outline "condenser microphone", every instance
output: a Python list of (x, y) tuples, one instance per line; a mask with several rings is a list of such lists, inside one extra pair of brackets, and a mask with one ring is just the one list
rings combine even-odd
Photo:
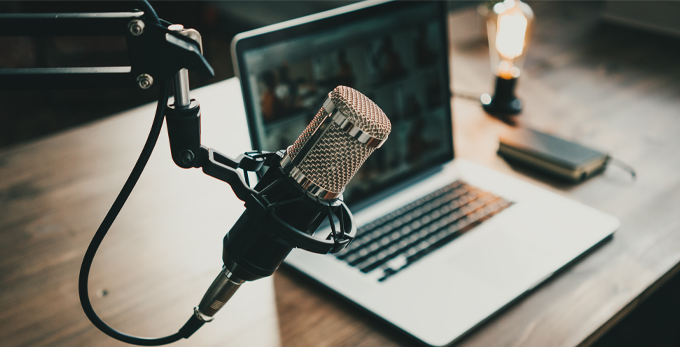
[(281, 166), (285, 172), (311, 194), (324, 199), (332, 199), (338, 197), (350, 180), (373, 151), (381, 146), (387, 138), (391, 129), (391, 124), (380, 108), (363, 94), (349, 87), (339, 86), (329, 94), (320, 110), (292, 146), (288, 148)]
[[(384, 113), (373, 101), (354, 89), (339, 85), (328, 95), (319, 111), (295, 142), (284, 151), (277, 152), (278, 162), (270, 166), (254, 189), (256, 193), (244, 203), (247, 208), (224, 238), (223, 253), (224, 268), (207, 291), (200, 303), (194, 310), (196, 317), (205, 322), (212, 320), (212, 316), (227, 302), (244, 281), (251, 281), (273, 274), (294, 247), (321, 254), (338, 252), (350, 243), (356, 232), (352, 216), (342, 200), (344, 188), (368, 157), (387, 140), (392, 125)], [(324, 240), (312, 235), (324, 220), (329, 220), (332, 232)], [(336, 229), (335, 218), (340, 225)]]

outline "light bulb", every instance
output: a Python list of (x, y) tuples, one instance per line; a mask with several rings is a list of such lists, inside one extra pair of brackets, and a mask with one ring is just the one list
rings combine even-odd
[(520, 9), (514, 5), (513, 7), (503, 12), (498, 18), (498, 25), (496, 43), (496, 48), (500, 54), (505, 58), (511, 60), (521, 55), (524, 47), (524, 42), (528, 21)]
[(490, 60), (492, 72), (495, 76), (495, 90), (493, 96), (487, 94), (480, 100), (487, 113), (494, 115), (511, 115), (519, 113), (522, 108), (522, 103), (515, 95), (514, 91), (525, 59), (528, 46), (528, 39), (531, 33), (534, 17), (533, 12), (527, 4), (519, 0), (506, 0), (504, 1), (485, 5), (484, 11), (478, 12), (486, 17), (489, 42)]

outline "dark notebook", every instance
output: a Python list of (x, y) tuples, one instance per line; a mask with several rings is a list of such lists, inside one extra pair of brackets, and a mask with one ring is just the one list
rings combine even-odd
[(573, 181), (580, 181), (604, 169), (609, 156), (602, 152), (531, 129), (523, 128), (517, 128), (500, 138), (499, 154), (513, 161), (517, 161), (536, 168)]

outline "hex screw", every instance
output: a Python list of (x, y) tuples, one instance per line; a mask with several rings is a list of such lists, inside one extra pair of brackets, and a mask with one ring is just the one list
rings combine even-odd
[(137, 78), (136, 80), (140, 88), (145, 90), (151, 88), (153, 84), (153, 79), (151, 75), (147, 74), (140, 74)]
[(144, 31), (144, 29), (145, 25), (143, 21), (138, 19), (133, 19), (135, 20), (130, 21), (128, 25), (128, 29), (129, 29), (132, 35), (137, 36), (141, 35)]
[(190, 150), (183, 150), (179, 152), (180, 161), (185, 165), (190, 165), (193, 161), (195, 157), (194, 153)]

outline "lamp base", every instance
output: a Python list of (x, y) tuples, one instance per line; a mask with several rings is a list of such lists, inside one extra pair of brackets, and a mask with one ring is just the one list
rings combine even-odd
[(481, 101), (484, 111), (491, 115), (495, 116), (514, 115), (519, 114), (522, 110), (523, 104), (519, 99), (515, 98), (511, 100), (500, 100), (493, 98), (488, 94), (484, 93), (481, 98)]
[(495, 93), (493, 97), (486, 93), (481, 96), (481, 101), (483, 109), (489, 114), (495, 116), (502, 116), (515, 115), (521, 112), (523, 104), (514, 94), (517, 78), (506, 79), (501, 77), (496, 77)]

